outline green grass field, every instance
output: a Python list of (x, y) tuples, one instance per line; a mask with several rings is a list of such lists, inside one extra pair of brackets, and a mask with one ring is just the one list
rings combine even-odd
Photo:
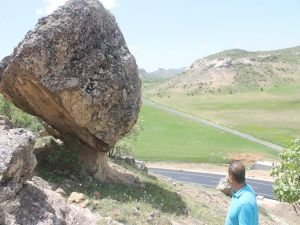
[(267, 158), (276, 158), (278, 154), (265, 147), (249, 141), (221, 131), (214, 128), (198, 124), (190, 120), (161, 110), (149, 105), (144, 104), (140, 116), (143, 129), (133, 144), (135, 157), (142, 160), (159, 161), (203, 162), (216, 163), (223, 163), (227, 161), (226, 156), (233, 153), (243, 153), (247, 152), (263, 154)]
[(152, 97), (151, 99), (160, 103), (174, 108), (180, 111), (195, 115), (243, 132), (248, 133), (256, 137), (284, 146), (288, 146), (291, 140), (300, 137), (300, 84), (274, 88), (260, 92), (259, 91), (236, 94), (216, 95), (202, 95), (188, 96), (185, 94), (177, 92), (169, 93), (162, 93), (163, 97)]

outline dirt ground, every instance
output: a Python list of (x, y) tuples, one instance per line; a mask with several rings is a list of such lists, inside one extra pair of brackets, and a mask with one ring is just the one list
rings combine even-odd
[(274, 200), (264, 199), (262, 200), (258, 200), (258, 202), (259, 206), (265, 209), (268, 213), (271, 218), (279, 224), (284, 225), (299, 225), (300, 217), (294, 210), (292, 206), (286, 203), (279, 202)]

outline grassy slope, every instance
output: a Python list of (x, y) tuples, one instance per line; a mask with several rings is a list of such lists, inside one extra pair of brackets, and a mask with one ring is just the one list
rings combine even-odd
[(189, 120), (160, 110), (148, 105), (143, 105), (140, 117), (141, 115), (143, 130), (136, 140), (133, 144), (135, 151), (135, 156), (140, 159), (147, 160), (172, 161), (199, 162), (203, 162), (220, 163), (225, 161), (224, 157), (230, 153), (250, 152), (261, 153), (273, 158), (277, 156), (277, 154), (265, 147), (232, 135), (207, 126), (197, 124)]
[[(258, 137), (280, 145), (287, 146), (291, 140), (300, 136), (300, 99), (299, 84), (274, 88), (261, 92), (252, 92), (230, 95), (207, 95), (187, 96), (181, 93), (168, 93), (162, 98), (157, 97), (153, 98), (154, 100), (177, 109), (181, 111), (195, 115), (253, 135)], [(168, 94), (170, 97), (166, 97)]]
[[(49, 171), (39, 168), (39, 172), (40, 176), (53, 184), (58, 185), (65, 190), (68, 197), (73, 191), (85, 194), (88, 198), (88, 208), (104, 217), (108, 217), (121, 223), (135, 225), (153, 224), (162, 225), (180, 224), (185, 225), (196, 224), (200, 225), (207, 224), (217, 225), (218, 224), (224, 224), (230, 198), (215, 189), (209, 189), (201, 186), (181, 183), (174, 183), (163, 178), (157, 178), (137, 171), (125, 164), (122, 165), (140, 178), (140, 185), (134, 186), (129, 186), (121, 184), (114, 184), (102, 183), (85, 176), (81, 177), (75, 174), (72, 179), (57, 174), (52, 170)], [(264, 208), (260, 207), (260, 213), (259, 218), (261, 224), (269, 225), (282, 224), (282, 221), (275, 221)], [(100, 198), (94, 198), (94, 192), (96, 191), (100, 194)], [(98, 223), (100, 224), (108, 224), (107, 220)], [(282, 218), (285, 222), (287, 218)]]

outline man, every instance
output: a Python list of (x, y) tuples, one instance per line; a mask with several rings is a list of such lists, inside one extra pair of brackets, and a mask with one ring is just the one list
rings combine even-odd
[(234, 190), (228, 213), (226, 218), (225, 225), (258, 225), (258, 209), (256, 199), (256, 195), (250, 185), (246, 184), (245, 177), (245, 168), (243, 164), (239, 161), (235, 161), (230, 164), (228, 171), (229, 182)]

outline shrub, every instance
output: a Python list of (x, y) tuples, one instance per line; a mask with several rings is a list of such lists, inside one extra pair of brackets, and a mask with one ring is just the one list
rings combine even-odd
[(61, 141), (51, 136), (41, 138), (37, 139), (35, 146), (35, 151), (38, 162), (39, 167), (47, 168), (53, 170), (57, 169), (63, 171), (63, 170), (78, 171), (80, 170), (80, 166), (78, 164), (78, 159), (79, 151), (78, 147), (75, 142), (73, 146), (66, 147)]
[(20, 127), (25, 128), (33, 132), (38, 132), (43, 127), (42, 124), (39, 119), (24, 112), (16, 107), (2, 96), (1, 94), (0, 97), (0, 114), (2, 114), (8, 117), (14, 126), (15, 127)]
[(297, 214), (300, 210), (300, 139), (296, 139), (289, 148), (280, 153), (280, 157), (281, 161), (277, 165), (273, 165), (273, 167), (271, 175), (277, 178), (275, 182), (274, 189), (275, 196), (277, 196), (280, 201), (286, 202), (292, 204)]

